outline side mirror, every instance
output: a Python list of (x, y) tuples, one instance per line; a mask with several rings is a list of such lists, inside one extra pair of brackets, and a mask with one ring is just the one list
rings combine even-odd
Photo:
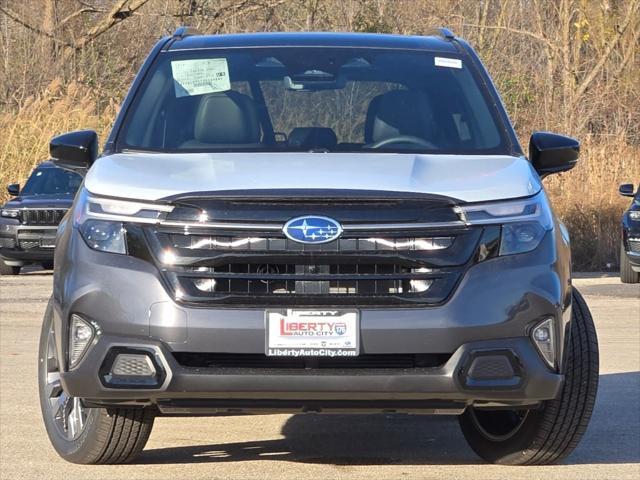
[(60, 167), (73, 170), (78, 169), (85, 169), (90, 167), (97, 157), (98, 151), (98, 137), (95, 131), (91, 130), (81, 130), (63, 134), (55, 137), (50, 142), (49, 149), (53, 162)]
[(20, 192), (20, 184), (16, 183), (15, 183), (7, 185), (7, 189), (8, 193), (12, 196), (18, 196)]
[(634, 185), (632, 184), (624, 184), (620, 185), (619, 190), (620, 195), (627, 197), (634, 197), (635, 195)]
[(579, 141), (573, 138), (548, 132), (534, 132), (530, 138), (529, 151), (530, 159), (535, 170), (543, 177), (553, 173), (557, 173), (570, 170), (576, 165), (579, 155), (580, 146)]

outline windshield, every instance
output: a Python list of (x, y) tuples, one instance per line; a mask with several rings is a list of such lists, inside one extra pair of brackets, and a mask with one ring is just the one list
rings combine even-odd
[(33, 172), (20, 192), (21, 196), (40, 195), (74, 195), (82, 182), (82, 178), (79, 174), (59, 168), (38, 168)]
[(210, 49), (161, 53), (137, 93), (118, 136), (118, 148), (169, 152), (222, 151), (344, 151), (510, 154), (504, 130), (467, 57), (433, 52), (362, 48), (279, 47), (260, 48)]

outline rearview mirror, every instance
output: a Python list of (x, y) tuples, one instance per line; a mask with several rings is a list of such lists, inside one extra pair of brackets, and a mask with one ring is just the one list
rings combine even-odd
[(540, 176), (543, 177), (553, 173), (557, 173), (570, 170), (576, 165), (579, 155), (580, 146), (579, 141), (573, 138), (548, 132), (534, 132), (531, 137), (529, 147), (529, 155), (533, 166)]
[(343, 89), (346, 85), (347, 78), (340, 75), (336, 77), (332, 75), (321, 72), (314, 72), (293, 77), (289, 76), (285, 76), (283, 80), (285, 89), (296, 91), (307, 91), (334, 90)]
[(619, 190), (620, 195), (627, 197), (634, 197), (635, 195), (634, 185), (632, 184), (624, 184), (620, 185)]
[(16, 183), (15, 183), (7, 185), (7, 189), (8, 193), (12, 196), (18, 196), (20, 192), (20, 184)]
[(98, 151), (98, 137), (95, 131), (91, 130), (81, 130), (63, 134), (53, 138), (50, 143), (50, 154), (54, 163), (59, 166), (70, 170), (89, 168), (93, 163), (97, 157)]

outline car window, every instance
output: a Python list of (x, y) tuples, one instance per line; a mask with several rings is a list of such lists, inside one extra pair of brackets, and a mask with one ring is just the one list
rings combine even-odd
[[(297, 128), (316, 128), (320, 126), (331, 129), (336, 135), (337, 142), (344, 143), (364, 143), (364, 138), (367, 108), (373, 98), (395, 89), (404, 88), (400, 84), (384, 82), (351, 81), (346, 83), (344, 87), (338, 90), (321, 90), (308, 92), (304, 95), (286, 88), (281, 80), (268, 80), (259, 82), (265, 98), (265, 102), (275, 131), (289, 136)], [(324, 108), (317, 108), (317, 105), (324, 105)]]
[(21, 195), (25, 196), (30, 195), (53, 195), (57, 194), (64, 195), (71, 195), (76, 193), (82, 181), (82, 177), (79, 174), (59, 168), (37, 168), (31, 175), (24, 186), (21, 191)]
[(207, 49), (195, 51), (161, 53), (136, 95), (123, 124), (118, 141), (120, 148), (160, 151), (293, 151), (319, 149), (330, 151), (412, 151), (434, 153), (509, 153), (509, 145), (502, 125), (472, 65), (460, 56), (419, 51), (395, 51), (367, 48), (325, 48), (283, 47), (271, 48)]

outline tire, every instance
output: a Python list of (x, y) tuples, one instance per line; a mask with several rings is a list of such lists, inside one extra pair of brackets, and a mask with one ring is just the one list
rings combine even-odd
[(599, 359), (597, 337), (592, 317), (582, 296), (574, 287), (571, 327), (570, 334), (566, 340), (565, 382), (557, 399), (547, 401), (537, 410), (475, 410), (471, 406), (459, 418), (462, 431), (471, 448), (481, 457), (489, 462), (507, 465), (544, 465), (557, 463), (574, 450), (587, 428), (595, 402), (598, 383)]
[(52, 445), (59, 455), (69, 462), (81, 464), (116, 464), (130, 462), (142, 451), (151, 432), (155, 415), (152, 410), (140, 408), (119, 408), (109, 409), (84, 407), (79, 399), (67, 396), (59, 381), (59, 364), (55, 346), (55, 334), (52, 323), (53, 315), (52, 303), (50, 299), (43, 321), (39, 347), (39, 362), (38, 375), (40, 402), (45, 427)]
[(46, 261), (41, 263), (42, 268), (46, 270), (53, 270), (54, 268), (54, 263), (51, 259), (51, 261)]
[(12, 266), (8, 265), (3, 261), (0, 258), (0, 275), (2, 276), (17, 275), (20, 273), (21, 267), (19, 266)]
[(622, 283), (631, 283), (631, 284), (640, 282), (640, 272), (636, 272), (633, 270), (630, 262), (624, 248), (624, 246), (621, 242), (620, 257), (620, 278)]

